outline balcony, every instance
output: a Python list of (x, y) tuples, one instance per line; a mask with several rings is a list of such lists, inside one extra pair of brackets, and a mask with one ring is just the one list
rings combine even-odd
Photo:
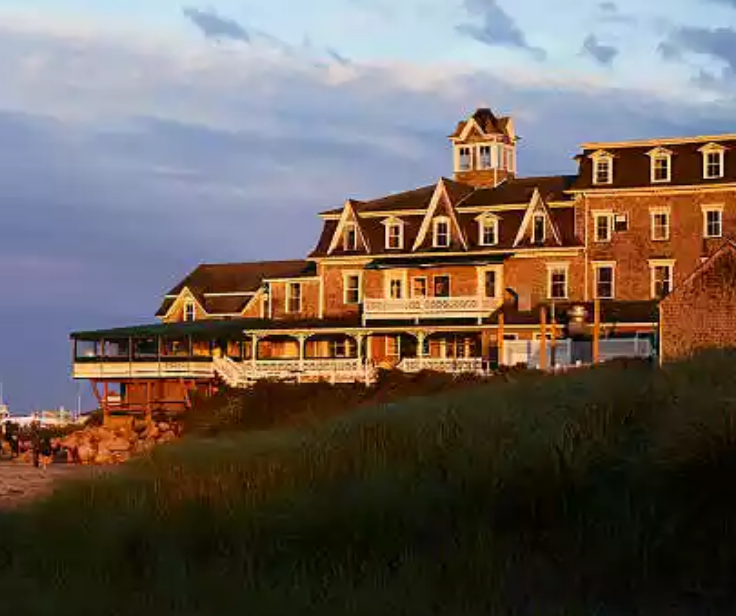
[(408, 299), (368, 299), (364, 301), (363, 312), (364, 320), (397, 319), (448, 318), (475, 318), (480, 319), (488, 316), (500, 306), (501, 301), (497, 299), (473, 296), (471, 297), (423, 297)]
[(92, 360), (77, 358), (73, 366), (73, 379), (97, 380), (112, 379), (170, 379), (175, 378), (198, 379), (208, 379), (214, 377), (214, 371), (211, 360), (206, 358), (195, 360), (184, 358), (180, 361), (158, 361), (154, 359), (150, 361), (117, 361), (101, 359)]

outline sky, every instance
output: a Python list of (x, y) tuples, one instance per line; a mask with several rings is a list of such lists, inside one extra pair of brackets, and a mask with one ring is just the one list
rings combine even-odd
[(75, 405), (79, 388), (70, 378), (70, 331), (152, 322), (161, 296), (198, 263), (299, 258), (312, 249), (321, 225), (316, 212), (340, 206), (346, 198), (366, 199), (427, 184), (452, 173), (448, 138), (456, 123), (481, 105), (514, 117), (520, 136), (519, 171), (524, 175), (571, 173), (580, 142), (736, 132), (736, 0), (599, 1), (557, 0), (223, 0), (189, 4), (168, 0), (1, 0), (0, 5), (0, 280), (3, 290), (0, 306), (0, 376), (8, 402), (15, 411)]

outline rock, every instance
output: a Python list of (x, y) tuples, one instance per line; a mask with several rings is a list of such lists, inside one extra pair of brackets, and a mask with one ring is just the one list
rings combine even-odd
[(169, 430), (169, 431), (163, 433), (158, 439), (160, 443), (165, 443), (170, 442), (177, 439), (176, 435), (173, 431)]
[(170, 430), (170, 426), (167, 422), (162, 422), (158, 424), (158, 430), (162, 433), (168, 432)]
[(149, 425), (145, 420), (135, 419), (132, 425), (133, 432), (137, 433), (141, 433), (145, 431)]
[(113, 453), (124, 452), (128, 452), (131, 448), (131, 443), (126, 438), (119, 437), (105, 443), (108, 450)]
[(84, 464), (88, 464), (92, 462), (95, 456), (95, 452), (91, 446), (84, 444), (79, 446), (78, 453), (80, 461)]

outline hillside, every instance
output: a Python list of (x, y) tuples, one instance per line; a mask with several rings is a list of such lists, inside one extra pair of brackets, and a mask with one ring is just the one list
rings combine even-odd
[(555, 377), (534, 375), (371, 408), (310, 428), (224, 436), (217, 439), (190, 438), (104, 481), (73, 487), (28, 510), (0, 516), (0, 589), (18, 614), (311, 614), (453, 614), (588, 615), (731, 614), (736, 595), (736, 499), (732, 485), (736, 461), (734, 354), (713, 354), (659, 371), (645, 364), (617, 364)]

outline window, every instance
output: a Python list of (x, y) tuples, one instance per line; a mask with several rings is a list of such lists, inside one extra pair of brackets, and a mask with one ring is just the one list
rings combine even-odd
[(615, 268), (613, 264), (595, 264), (595, 297), (598, 299), (614, 299), (614, 286)]
[(628, 214), (616, 214), (615, 217), (615, 232), (623, 232), (628, 230)]
[(445, 248), (450, 246), (449, 219), (443, 217), (441, 218), (435, 218), (433, 225), (433, 246), (438, 248), (441, 247)]
[(479, 147), (479, 169), (488, 169), (492, 168), (492, 150), (490, 145), (483, 145)]
[(388, 294), (390, 299), (403, 299), (404, 295), (404, 290), (403, 277), (393, 275), (395, 276), (390, 277), (388, 283)]
[(355, 305), (361, 303), (361, 276), (358, 274), (346, 274), (344, 278), (344, 303), (350, 305)]
[(552, 265), (548, 267), (548, 295), (550, 299), (567, 299), (568, 293), (567, 285), (568, 269), (566, 265)]
[(536, 244), (543, 244), (546, 238), (545, 219), (545, 214), (535, 214), (533, 219), (532, 242)]
[(669, 211), (661, 210), (656, 210), (651, 212), (651, 240), (660, 241), (668, 240), (670, 236), (670, 216)]
[(196, 320), (196, 306), (193, 301), (189, 300), (184, 305), (184, 321), (188, 322), (192, 322)]
[(722, 236), (722, 209), (720, 208), (711, 207), (703, 209), (704, 219), (704, 237), (709, 238), (718, 238)]
[(723, 148), (715, 144), (710, 144), (701, 150), (703, 157), (703, 171), (705, 179), (716, 179), (724, 177), (724, 157), (725, 153)]
[(496, 270), (486, 270), (484, 273), (484, 292), (486, 298), (497, 298), (499, 294), (498, 283), (498, 278)]
[(479, 242), (481, 246), (492, 246), (498, 244), (498, 220), (494, 217), (485, 217), (480, 220), (480, 240)]
[(472, 149), (467, 146), (463, 146), (458, 148), (458, 171), (468, 171), (472, 169)]
[(672, 156), (670, 151), (661, 148), (657, 148), (648, 153), (651, 159), (651, 168), (650, 175), (652, 183), (663, 182), (670, 182), (672, 171)]
[(287, 313), (299, 313), (302, 309), (302, 288), (300, 283), (288, 283), (287, 288)]
[(438, 275), (440, 276), (435, 276), (433, 280), (434, 284), (434, 297), (450, 297), (450, 276), (446, 275)]
[(609, 156), (600, 156), (593, 159), (593, 184), (611, 184), (612, 182), (613, 159)]
[(653, 298), (658, 299), (663, 297), (671, 291), (673, 286), (673, 266), (672, 262), (668, 262), (650, 261), (651, 275), (651, 293)]
[(412, 295), (416, 298), (426, 297), (428, 293), (427, 283), (427, 279), (423, 277), (417, 277), (413, 279)]
[(391, 249), (403, 249), (403, 224), (399, 221), (394, 221), (386, 223), (386, 230), (385, 234), (386, 248)]
[(343, 247), (345, 251), (352, 251), (357, 250), (357, 227), (355, 223), (347, 223), (345, 227), (343, 238)]
[(594, 231), (594, 238), (596, 242), (610, 242), (612, 237), (612, 226), (613, 216), (609, 213), (594, 213), (595, 230)]
[(347, 338), (332, 341), (332, 357), (337, 358), (348, 358), (354, 355), (355, 342), (351, 339)]

